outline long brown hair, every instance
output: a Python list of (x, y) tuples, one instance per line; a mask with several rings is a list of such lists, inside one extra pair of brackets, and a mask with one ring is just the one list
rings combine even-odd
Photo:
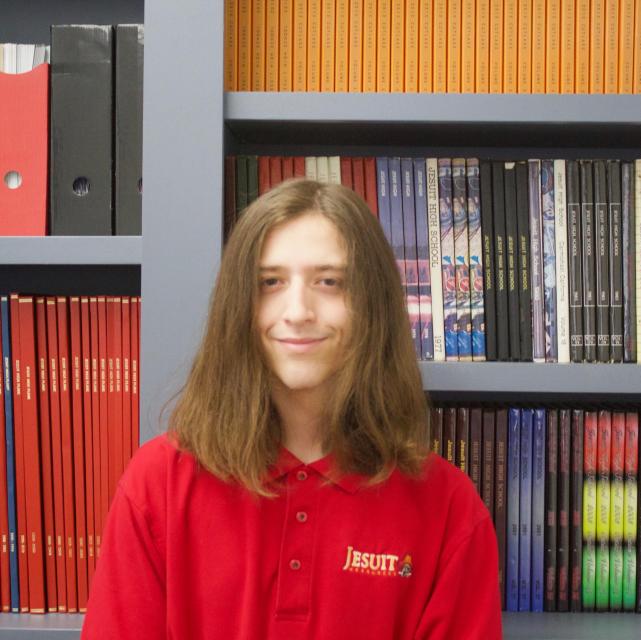
[(418, 475), (427, 452), (428, 433), (425, 397), (411, 337), (404, 293), (394, 256), (378, 222), (358, 195), (346, 187), (299, 179), (287, 181), (255, 200), (243, 213), (228, 240), (211, 300), (205, 334), (169, 422), (169, 431), (181, 449), (191, 452), (203, 467), (225, 481), (238, 481), (252, 492), (267, 497), (276, 495), (265, 487), (267, 468), (277, 460), (282, 435), (278, 416), (270, 398), (271, 375), (262, 353), (255, 325), (255, 312), (258, 296), (259, 262), (266, 235), (276, 226), (308, 212), (319, 212), (336, 226), (347, 248), (346, 296), (351, 315), (350, 341), (346, 346), (345, 365), (334, 375), (333, 398), (328, 404), (323, 443), (325, 452), (332, 452), (341, 472), (364, 474), (372, 484), (384, 481), (395, 467), (410, 475)]

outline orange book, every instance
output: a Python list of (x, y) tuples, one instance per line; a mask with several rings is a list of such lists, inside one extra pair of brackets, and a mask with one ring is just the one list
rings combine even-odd
[(349, 55), (350, 23), (350, 4), (349, 0), (336, 0), (336, 31), (335, 38), (336, 42), (335, 61), (335, 92), (347, 92), (349, 87)]
[(236, 91), (238, 80), (238, 59), (237, 55), (238, 37), (238, 0), (225, 0), (224, 33), (224, 91)]
[(560, 89), (561, 93), (575, 93), (575, 52), (576, 48), (575, 39), (576, 18), (575, 11), (575, 0), (562, 0), (561, 5), (561, 32), (560, 36), (561, 48), (561, 66)]
[(58, 341), (56, 302), (54, 297), (47, 297), (46, 302), (49, 391), (49, 403), (51, 427), (51, 442), (53, 481), (56, 563), (56, 576), (58, 608), (59, 612), (67, 612), (66, 545), (64, 499), (63, 464), (62, 455), (62, 437), (60, 407)]
[(461, 36), (462, 22), (462, 4), (461, 0), (452, 0), (448, 3), (447, 30), (447, 91), (453, 93), (460, 93), (461, 89), (461, 48), (462, 40)]
[(546, 93), (555, 94), (560, 92), (560, 63), (561, 59), (560, 50), (560, 38), (561, 0), (547, 0), (546, 25), (546, 58), (545, 62), (546, 72)]
[(56, 544), (54, 510), (54, 495), (52, 465), (52, 454), (50, 420), (49, 403), (49, 387), (47, 345), (45, 298), (40, 296), (35, 299), (37, 347), (38, 391), (38, 400), (40, 415), (40, 441), (42, 456), (41, 468), (44, 533), (45, 572), (46, 582), (46, 608), (48, 612), (57, 612), (56, 557)]
[(349, 23), (349, 58), (348, 87), (350, 92), (362, 92), (362, 83), (363, 41), (363, 0), (351, 0), (350, 4)]
[(62, 463), (63, 477), (66, 554), (67, 603), (67, 611), (72, 614), (78, 611), (76, 544), (74, 489), (73, 445), (71, 407), (69, 332), (68, 300), (60, 295), (56, 300), (58, 339), (60, 418), (61, 422)]
[(92, 431), (93, 479), (94, 503), (93, 507), (95, 536), (94, 543), (94, 565), (100, 556), (100, 551), (103, 525), (101, 511), (102, 500), (101, 495), (100, 416), (99, 395), (99, 364), (98, 341), (98, 310), (97, 297), (93, 296), (89, 298), (90, 348), (91, 417)]
[(490, 93), (502, 93), (503, 89), (503, 41), (504, 37), (503, 30), (503, 0), (490, 0), (490, 58), (489, 89)]
[(590, 90), (590, 0), (576, 0), (575, 11), (575, 93), (582, 94), (587, 94)]
[(391, 85), (390, 87), (392, 92), (404, 92), (405, 62), (405, 5), (404, 0), (391, 0), (392, 9), (391, 16)]
[(307, 91), (307, 1), (308, 0), (294, 0), (293, 15), (293, 91)]
[(461, 67), (461, 91), (464, 93), (475, 93), (475, 63), (476, 29), (476, 0), (463, 0), (462, 9), (462, 44)]
[(605, 49), (605, 0), (592, 0), (590, 20), (591, 27), (590, 36), (590, 93), (603, 93), (605, 88), (604, 79)]
[(476, 29), (476, 59), (475, 63), (476, 71), (476, 93), (489, 93), (490, 39), (490, 0), (477, 0)]
[(417, 93), (419, 86), (418, 76), (419, 68), (419, 30), (420, 26), (419, 17), (419, 0), (406, 0), (405, 15), (405, 63), (404, 86), (405, 92)]
[(371, 212), (378, 218), (377, 193), (376, 170), (376, 159), (373, 157), (367, 157), (364, 159), (365, 179), (365, 198)]
[(121, 369), (121, 352), (122, 348), (121, 335), (121, 297), (107, 297), (107, 360), (108, 382), (108, 401), (109, 461), (109, 498), (112, 502), (123, 469), (123, 443)]
[(308, 0), (307, 19), (307, 92), (319, 92), (321, 88), (321, 10), (322, 0)]
[(517, 81), (517, 85), (518, 93), (524, 94), (528, 94), (532, 92), (532, 0), (518, 0), (518, 32), (517, 55), (518, 64)]
[(136, 296), (131, 298), (131, 403), (132, 427), (132, 456), (139, 447), (140, 442), (139, 427), (139, 364), (140, 350), (139, 333), (140, 311), (140, 297)]
[(238, 42), (237, 47), (238, 63), (238, 91), (248, 91), (252, 90), (252, 0), (236, 0), (238, 3)]
[(132, 446), (131, 407), (131, 333), (130, 329), (131, 323), (131, 306), (129, 297), (123, 295), (121, 308), (122, 314), (122, 325), (121, 329), (122, 341), (122, 379), (123, 407), (123, 455), (124, 468), (125, 470), (132, 456), (133, 451)]
[(532, 93), (546, 93), (546, 4), (545, 0), (532, 0), (532, 61), (531, 65), (532, 81)]
[(389, 92), (391, 87), (391, 4), (390, 0), (378, 0), (377, 35), (377, 46), (378, 50), (377, 59), (377, 92)]
[(27, 543), (26, 489), (25, 480), (24, 457), (24, 435), (22, 415), (22, 392), (23, 380), (21, 350), (20, 331), (19, 298), (17, 294), (11, 294), (10, 301), (11, 351), (12, 355), (13, 381), (14, 436), (15, 446), (15, 487), (17, 522), (17, 530), (20, 612), (29, 612), (29, 585)]
[(635, 0), (635, 17), (634, 22), (635, 26), (634, 37), (634, 67), (633, 72), (634, 76), (633, 83), (634, 83), (633, 90), (635, 94), (641, 93), (641, 0)]
[(273, 92), (279, 90), (279, 39), (280, 35), (279, 22), (279, 10), (280, 12), (279, 0), (266, 0), (265, 55), (265, 90)]
[(117, 472), (117, 483), (124, 472), (125, 461), (124, 450), (125, 439), (124, 434), (125, 425), (123, 418), (123, 402), (122, 339), (122, 298), (119, 296), (114, 298), (115, 309), (114, 324), (114, 354), (116, 406), (116, 419), (120, 429), (116, 429), (117, 445), (117, 459), (118, 463)]
[(254, 91), (264, 91), (266, 80), (266, 6), (267, 0), (252, 0), (251, 37), (251, 89)]
[(293, 75), (294, 25), (293, 0), (280, 0), (279, 33), (280, 44), (279, 53), (279, 90), (282, 92), (291, 92), (293, 88)]
[[(620, 26), (619, 30), (620, 34), (619, 53), (619, 83), (618, 92), (622, 94), (631, 94), (633, 91), (633, 85), (634, 75), (633, 71), (634, 53), (634, 18), (635, 0), (621, 0), (620, 15)], [(641, 48), (641, 41), (637, 46)]]
[[(4, 360), (0, 364), (0, 609), (4, 612), (10, 612), (10, 548), (8, 514), (8, 493), (6, 459), (6, 442), (5, 399), (5, 388), (4, 367)], [(2, 343), (2, 327), (0, 322), (0, 346)]]
[(619, 62), (618, 58), (619, 40), (619, 2), (622, 0), (606, 0), (605, 25), (604, 64), (604, 93), (618, 93), (618, 80)]
[(519, 46), (517, 39), (519, 33), (518, 24), (518, 0), (504, 0), (504, 50), (503, 73), (503, 92), (513, 94), (518, 93), (518, 50)]
[(376, 92), (376, 82), (377, 68), (376, 63), (377, 49), (377, 0), (364, 0), (363, 9), (363, 92)]
[(433, 19), (434, 11), (433, 0), (420, 0), (419, 9), (419, 92), (432, 92), (433, 88)]
[(101, 474), (100, 489), (101, 504), (100, 511), (103, 531), (110, 503), (109, 484), (109, 435), (108, 430), (109, 418), (108, 385), (107, 342), (107, 326), (106, 297), (99, 295), (97, 299), (98, 315), (98, 343), (99, 399), (99, 420), (100, 442), (100, 470)]
[(322, 19), (321, 32), (322, 36), (321, 59), (321, 90), (324, 92), (333, 92), (335, 89), (335, 72), (336, 28), (336, 0), (322, 0)]
[(433, 91), (436, 93), (443, 93), (447, 92), (447, 56), (448, 40), (447, 36), (448, 14), (448, 4), (447, 0), (434, 0), (433, 39), (434, 44), (433, 53)]

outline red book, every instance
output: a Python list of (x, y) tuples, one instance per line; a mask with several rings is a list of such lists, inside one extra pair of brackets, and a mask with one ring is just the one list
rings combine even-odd
[(40, 433), (42, 457), (42, 490), (44, 525), (44, 539), (47, 612), (57, 612), (56, 553), (56, 545), (54, 511), (54, 501), (51, 436), (49, 402), (49, 387), (45, 297), (36, 297), (36, 306), (37, 351), (38, 363), (38, 398), (40, 409)]
[(139, 430), (139, 359), (140, 352), (139, 337), (140, 297), (132, 297), (131, 302), (131, 403), (132, 425), (132, 455), (138, 449), (140, 441)]
[[(6, 431), (4, 397), (5, 390), (4, 369), (4, 360), (0, 364), (0, 609), (4, 612), (10, 612), (9, 533), (8, 516), (6, 459)], [(2, 327), (0, 322), (0, 347), (2, 343)]]
[(123, 372), (122, 376), (123, 398), (123, 437), (124, 467), (125, 469), (132, 455), (131, 403), (130, 374), (131, 324), (130, 298), (125, 296), (122, 299), (122, 356)]
[(49, 389), (49, 401), (51, 428), (51, 441), (54, 505), (54, 518), (56, 561), (56, 573), (58, 612), (67, 612), (66, 548), (64, 505), (64, 485), (63, 481), (60, 403), (59, 393), (57, 325), (56, 304), (54, 297), (46, 297), (46, 304)]
[(341, 177), (341, 181), (342, 185), (347, 187), (354, 190), (352, 171), (352, 167), (351, 158), (343, 156), (340, 159)]
[(305, 157), (300, 156), (296, 156), (294, 159), (294, 177), (301, 178), (306, 178), (305, 167)]
[[(637, 478), (639, 457), (638, 452), (639, 422), (639, 415), (635, 412), (627, 412), (625, 418), (626, 422), (625, 447), (625, 455), (624, 470), (625, 476), (631, 480), (636, 480)], [(641, 550), (636, 551), (641, 552)]]
[(101, 500), (100, 517), (103, 528), (106, 518), (110, 501), (109, 496), (109, 466), (108, 401), (107, 329), (106, 298), (100, 295), (97, 300), (98, 312), (98, 337), (99, 371), (100, 384), (99, 389), (99, 410), (100, 446), (101, 488), (100, 492)]
[(372, 213), (378, 218), (377, 184), (376, 179), (376, 161), (374, 157), (368, 157), (364, 159), (365, 177), (365, 187), (366, 201)]
[(482, 425), (483, 447), (482, 495), (483, 501), (490, 514), (493, 521), (494, 519), (494, 498), (495, 448), (495, 411), (491, 409), (485, 409), (483, 412)]
[(116, 486), (124, 471), (124, 444), (125, 440), (124, 433), (125, 427), (123, 419), (123, 386), (122, 379), (123, 375), (122, 368), (122, 297), (114, 297), (114, 304), (115, 315), (113, 319), (114, 339), (115, 406), (116, 412), (115, 417), (118, 427), (115, 431), (116, 437), (116, 459), (118, 463), (116, 477)]
[(269, 158), (270, 174), (270, 182), (272, 187), (275, 187), (283, 182), (282, 159), (280, 156), (273, 156)]
[(613, 412), (611, 420), (611, 473), (613, 477), (623, 481), (625, 453), (625, 440), (626, 424), (625, 413), (621, 412)]
[(72, 614), (78, 611), (75, 516), (74, 489), (73, 445), (71, 407), (71, 377), (69, 361), (69, 348), (68, 303), (66, 297), (56, 297), (56, 303), (58, 330), (59, 387), (61, 430), (64, 508), (65, 520), (66, 557), (67, 599), (67, 611)]
[(586, 411), (584, 421), (584, 468), (583, 466), (584, 476), (596, 477), (597, 469), (597, 437), (598, 427), (597, 412), (593, 411)]
[(118, 481), (123, 471), (123, 435), (122, 402), (121, 367), (122, 347), (121, 297), (107, 297), (107, 346), (108, 368), (108, 399), (109, 465), (109, 497), (110, 503), (115, 493)]
[(95, 566), (95, 549), (94, 482), (93, 430), (92, 411), (91, 368), (89, 298), (85, 296), (80, 298), (82, 371), (82, 398), (84, 433), (86, 516), (86, 540), (87, 578), (88, 592), (94, 574)]
[(259, 196), (267, 192), (271, 188), (270, 177), (269, 156), (258, 156), (258, 190)]
[(29, 612), (29, 586), (27, 544), (27, 522), (25, 497), (24, 452), (22, 417), (22, 372), (19, 309), (19, 298), (17, 294), (10, 294), (10, 305), (11, 347), (12, 356), (13, 378), (14, 443), (15, 447), (15, 486), (17, 522), (17, 530), (20, 612)]
[(353, 187), (354, 190), (364, 201), (366, 197), (365, 190), (365, 184), (364, 167), (363, 158), (359, 157), (354, 157), (352, 160), (352, 165)]
[(95, 564), (100, 556), (100, 552), (102, 528), (102, 499), (101, 486), (102, 480), (101, 461), (100, 396), (99, 356), (98, 341), (98, 302), (96, 297), (90, 297), (89, 305), (90, 317), (91, 384), (91, 418), (92, 422), (93, 456), (94, 517), (95, 525)]
[(294, 177), (294, 158), (290, 156), (291, 157), (282, 157), (282, 167), (283, 181)]
[(610, 411), (600, 410), (598, 414), (597, 441), (597, 475), (608, 481), (611, 469), (612, 435), (612, 419)]

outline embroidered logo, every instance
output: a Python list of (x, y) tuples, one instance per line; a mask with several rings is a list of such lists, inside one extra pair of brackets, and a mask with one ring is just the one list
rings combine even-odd
[(412, 574), (412, 560), (410, 555), (406, 554), (403, 558), (402, 563), (399, 563), (399, 556), (394, 554), (364, 552), (355, 549), (351, 546), (347, 547), (347, 555), (343, 570), (352, 572), (392, 577), (399, 576), (405, 578), (409, 578)]

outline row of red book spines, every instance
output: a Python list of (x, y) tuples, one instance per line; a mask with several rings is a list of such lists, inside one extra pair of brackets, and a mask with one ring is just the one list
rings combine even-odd
[(594, 411), (586, 412), (584, 427), (584, 473), (595, 474), (636, 475), (638, 470), (638, 415), (633, 412), (612, 412), (603, 410), (598, 412)]

